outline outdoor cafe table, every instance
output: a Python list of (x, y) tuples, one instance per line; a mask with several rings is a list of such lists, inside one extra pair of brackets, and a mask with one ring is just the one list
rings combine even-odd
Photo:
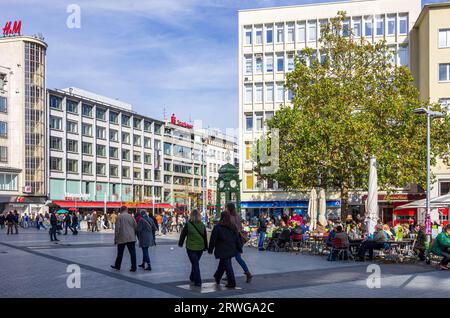
[(402, 240), (388, 240), (387, 242), (390, 246), (390, 248), (386, 251), (386, 255), (385, 258), (393, 260), (397, 262), (399, 261), (402, 262), (406, 258), (408, 258), (412, 260), (416, 260), (415, 259), (413, 252), (413, 248), (414, 240), (410, 239), (404, 239)]

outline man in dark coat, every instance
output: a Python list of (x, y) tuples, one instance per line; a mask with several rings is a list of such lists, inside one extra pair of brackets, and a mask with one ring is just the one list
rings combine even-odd
[(56, 215), (54, 211), (51, 214), (50, 219), (50, 223), (51, 227), (49, 232), (51, 241), (59, 241), (56, 236), (57, 228), (58, 224), (58, 220)]
[(423, 261), (425, 260), (425, 251), (426, 249), (425, 244), (427, 239), (426, 234), (424, 230), (424, 226), (419, 224), (420, 225), (416, 225), (415, 230), (415, 231), (417, 235), (416, 240), (414, 247), (414, 251), (418, 254), (420, 260)]

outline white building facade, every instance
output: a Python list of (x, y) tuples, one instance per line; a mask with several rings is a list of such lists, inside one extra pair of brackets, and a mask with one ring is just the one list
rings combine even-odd
[[(256, 139), (266, 130), (265, 121), (271, 118), (281, 105), (289, 105), (293, 94), (284, 88), (286, 75), (294, 69), (294, 60), (299, 51), (307, 47), (317, 49), (317, 55), (320, 59), (319, 42), (321, 25), (337, 15), (338, 11), (346, 11), (349, 18), (346, 24), (352, 27), (356, 36), (362, 36), (371, 41), (385, 40), (395, 54), (397, 64), (410, 65), (410, 33), (421, 10), (421, 0), (368, 0), (366, 1), (352, 1), (249, 10), (239, 11), (239, 134), (240, 156), (240, 176), (243, 181), (241, 193), (242, 197), (242, 208), (247, 209), (247, 215), (266, 209), (279, 213), (285, 208), (306, 209), (308, 199), (300, 194), (289, 193), (279, 189), (276, 181), (261, 181), (253, 171), (254, 165), (251, 159), (251, 148)], [(339, 209), (340, 205), (337, 195), (330, 195), (327, 205), (330, 211)]]
[(15, 210), (21, 213), (37, 213), (46, 202), (47, 186), (45, 168), (47, 163), (45, 149), (46, 140), (45, 91), (45, 64), (47, 44), (40, 37), (16, 36), (0, 38), (0, 212)]
[(162, 122), (133, 112), (130, 104), (119, 101), (76, 88), (70, 88), (62, 90), (48, 90), (48, 117), (49, 199), (57, 203), (63, 201), (73, 207), (90, 207), (85, 203), (90, 201), (93, 208), (100, 203), (115, 203), (119, 206), (124, 203), (149, 201), (162, 196), (163, 179), (162, 172), (162, 137), (164, 126)]

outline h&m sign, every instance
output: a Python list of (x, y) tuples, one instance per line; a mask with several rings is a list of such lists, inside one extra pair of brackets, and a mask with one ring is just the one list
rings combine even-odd
[(5, 26), (3, 28), (3, 36), (9, 36), (20, 35), (21, 29), (21, 20), (17, 21), (14, 21), (14, 23), (11, 21), (6, 22)]

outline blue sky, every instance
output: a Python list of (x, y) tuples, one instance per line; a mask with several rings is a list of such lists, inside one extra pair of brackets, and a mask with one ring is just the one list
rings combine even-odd
[[(241, 9), (310, 3), (329, 2), (324, 0), (126, 0), (0, 0), (0, 24), (12, 20), (22, 20), (22, 34), (28, 35), (42, 33), (49, 46), (47, 54), (47, 88), (77, 87), (131, 103), (135, 111), (162, 120), (164, 106), (168, 117), (175, 112), (180, 120), (203, 120), (203, 127), (235, 128), (238, 124), (237, 10)], [(66, 21), (69, 14), (65, 11), (70, 3), (77, 3), (81, 9), (81, 29), (67, 29)], [(446, 2), (437, 0), (423, 2)]]

